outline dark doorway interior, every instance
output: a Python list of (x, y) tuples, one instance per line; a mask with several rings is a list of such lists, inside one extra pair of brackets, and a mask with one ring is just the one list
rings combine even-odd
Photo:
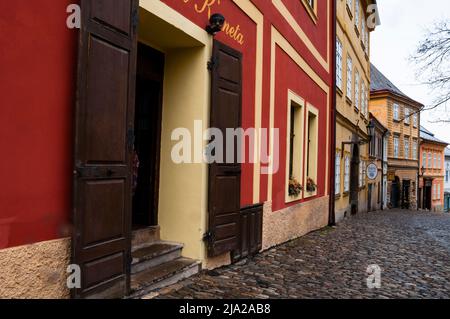
[(431, 210), (432, 204), (432, 181), (430, 180), (425, 180), (424, 183), (423, 205), (423, 209), (426, 209)]
[(394, 181), (392, 182), (391, 193), (391, 204), (393, 208), (397, 208), (399, 207), (400, 197), (400, 181), (399, 177), (396, 176)]
[(402, 184), (402, 208), (405, 209), (409, 209), (410, 207), (410, 197), (411, 181), (409, 180), (404, 180)]
[(357, 214), (359, 206), (359, 194), (360, 188), (359, 181), (359, 177), (360, 169), (359, 171), (360, 159), (360, 150), (358, 144), (354, 144), (353, 146), (351, 163), (350, 178), (350, 191), (351, 211), (352, 215)]
[(138, 52), (135, 115), (135, 154), (137, 157), (138, 168), (134, 166), (133, 204), (132, 219), (134, 229), (149, 226), (156, 226), (158, 223), (157, 209), (158, 211), (160, 143), (162, 108), (163, 83), (164, 67), (164, 54), (145, 45), (139, 43)]

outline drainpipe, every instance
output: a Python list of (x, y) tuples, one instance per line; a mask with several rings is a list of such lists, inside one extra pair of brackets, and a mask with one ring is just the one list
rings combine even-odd
[(385, 202), (385, 200), (388, 200), (383, 196), (385, 196), (384, 183), (384, 170), (385, 160), (384, 162), (385, 156), (385, 148), (386, 136), (389, 131), (390, 130), (386, 129), (382, 136), (382, 142), (383, 140), (382, 147), (382, 162), (381, 160), (382, 166), (382, 175), (381, 173), (382, 178), (381, 187), (382, 201), (382, 205), (381, 210), (384, 210)]
[(336, 137), (336, 72), (336, 48), (337, 26), (336, 28), (337, 20), (336, 14), (337, 6), (337, 1), (332, 1), (333, 5), (332, 6), (332, 34), (334, 34), (332, 46), (333, 50), (332, 59), (332, 71), (333, 69), (332, 78), (332, 88), (331, 119), (332, 119), (331, 124), (330, 132), (332, 133), (331, 144), (330, 160), (329, 181), (330, 186), (329, 207), (329, 226), (336, 226), (335, 215), (335, 171)]

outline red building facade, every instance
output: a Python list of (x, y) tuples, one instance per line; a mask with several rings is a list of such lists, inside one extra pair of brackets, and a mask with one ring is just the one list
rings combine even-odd
[[(334, 1), (276, 0), (153, 0), (114, 2), (99, 1), (103, 6), (92, 5), (93, 1), (81, 1), (81, 30), (67, 28), (67, 21), (74, 12), (67, 8), (74, 2), (41, 0), (30, 5), (28, 1), (20, 0), (0, 4), (1, 26), (0, 76), (2, 101), (0, 111), (1, 148), (5, 150), (1, 172), (3, 183), (0, 200), (0, 278), (13, 287), (28, 278), (35, 267), (57, 269), (50, 285), (45, 276), (29, 289), (0, 289), (0, 296), (29, 297), (68, 297), (70, 292), (65, 285), (67, 264), (82, 260), (83, 288), (72, 295), (79, 297), (98, 294), (110, 286), (90, 267), (93, 261), (123, 253), (119, 261), (102, 263), (102, 267), (120, 269), (111, 272), (110, 277), (129, 281), (128, 260), (133, 226), (157, 229), (159, 239), (179, 242), (184, 245), (182, 256), (200, 261), (207, 268), (213, 268), (305, 234), (328, 224), (330, 217), (330, 204), (333, 147), (334, 19)], [(146, 83), (160, 83), (159, 100), (160, 112), (154, 125), (157, 129), (148, 142), (156, 141), (155, 151), (147, 165), (157, 168), (151, 177), (158, 181), (143, 187), (155, 203), (142, 209), (151, 211), (152, 217), (134, 215), (132, 199), (123, 202), (131, 208), (116, 212), (122, 217), (134, 219), (123, 221), (119, 232), (125, 246), (115, 251), (108, 240), (120, 226), (89, 228), (86, 217), (94, 224), (107, 221), (109, 209), (97, 205), (113, 191), (99, 189), (96, 202), (91, 195), (82, 198), (89, 206), (79, 206), (80, 180), (105, 181), (106, 177), (93, 176), (81, 178), (77, 161), (80, 157), (79, 137), (88, 134), (96, 147), (90, 154), (105, 156), (111, 143), (114, 147), (121, 143), (111, 141), (120, 129), (120, 124), (102, 123), (107, 102), (121, 107), (120, 82), (112, 81), (109, 87), (101, 86), (99, 90), (112, 93), (101, 96), (86, 89), (91, 68), (98, 68), (97, 82), (120, 77), (118, 59), (113, 66), (99, 59), (93, 67), (90, 52), (83, 58), (83, 38), (86, 34), (112, 43), (119, 48), (122, 39), (130, 39), (128, 74), (137, 74), (137, 80), (124, 80), (124, 89), (135, 92), (133, 103), (123, 104), (133, 108), (135, 137), (139, 140), (138, 127), (145, 117), (137, 118), (139, 101), (153, 98)], [(236, 166), (235, 176), (218, 174), (220, 167), (205, 163), (174, 163), (171, 156), (175, 141), (172, 134), (177, 128), (186, 128), (194, 135), (196, 120), (204, 130), (215, 124), (256, 131), (255, 139), (247, 139), (247, 155), (254, 158)], [(89, 249), (88, 239), (103, 244), (109, 252), (87, 261), (80, 257)], [(214, 36), (204, 31), (212, 15), (217, 13), (226, 18), (222, 30)], [(124, 177), (124, 198), (128, 198), (131, 181), (131, 173)], [(116, 167), (106, 161), (96, 165), (114, 174)], [(131, 154), (127, 148), (123, 164), (132, 172)], [(104, 215), (98, 220), (88, 214), (93, 206)], [(92, 117), (96, 124), (90, 132), (85, 120), (97, 109)], [(302, 190), (292, 192), (289, 186), (295, 182)], [(25, 258), (32, 258), (29, 268), (22, 267)], [(222, 214), (210, 212), (218, 206), (223, 208)], [(123, 143), (128, 137), (126, 124), (123, 129)], [(83, 173), (95, 166), (86, 162)], [(95, 105), (88, 103), (91, 95), (97, 100)], [(224, 106), (230, 106), (229, 112), (219, 113)], [(129, 282), (123, 289), (122, 294), (129, 292)], [(112, 139), (102, 140), (105, 131)], [(147, 163), (139, 153), (143, 168)], [(213, 238), (204, 242), (205, 233)], [(106, 59), (108, 52), (99, 50)]]

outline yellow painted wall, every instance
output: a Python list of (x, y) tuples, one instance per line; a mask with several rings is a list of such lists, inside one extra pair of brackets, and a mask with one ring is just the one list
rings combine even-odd
[[(366, 1), (354, 0), (350, 15), (347, 8), (347, 1), (343, 0), (337, 0), (337, 36), (343, 46), (342, 55), (342, 90), (338, 90), (336, 98), (338, 117), (336, 125), (336, 151), (348, 153), (351, 157), (351, 145), (346, 145), (342, 151), (342, 142), (347, 142), (352, 140), (353, 132), (356, 132), (355, 126), (358, 125), (360, 130), (360, 138), (367, 139), (368, 112), (366, 118), (361, 111), (362, 109), (362, 97), (359, 100), (359, 109), (355, 109), (355, 75), (357, 70), (360, 77), (360, 84), (359, 94), (362, 96), (362, 91), (361, 87), (364, 85), (366, 89), (366, 96), (369, 96), (368, 92), (370, 89), (370, 65), (369, 56), (370, 48), (366, 53), (362, 44), (361, 25), (358, 29), (360, 34), (355, 30), (355, 3), (360, 3), (360, 25), (367, 22), (363, 14), (367, 5)], [(336, 196), (335, 205), (336, 215), (338, 220), (342, 218), (345, 212), (350, 213), (350, 209), (349, 194), (344, 193), (344, 170), (345, 166), (344, 157), (342, 157), (341, 164), (341, 186), (340, 195)], [(352, 93), (352, 101), (348, 100), (346, 96), (347, 88), (347, 56), (351, 57), (353, 66)], [(367, 211), (367, 180), (366, 186), (362, 188), (359, 195), (360, 211)], [(368, 145), (363, 145), (360, 149), (361, 160), (368, 160)], [(369, 47), (370, 45), (370, 32), (369, 34)]]
[[(206, 66), (212, 51), (212, 38), (202, 29), (160, 1), (156, 0), (140, 0), (141, 14), (139, 37), (141, 41), (164, 52), (166, 59), (165, 64), (161, 142), (161, 155), (158, 216), (162, 240), (184, 243), (183, 256), (204, 261), (206, 251), (202, 238), (206, 229), (207, 207), (208, 167), (206, 163), (189, 163), (175, 164), (171, 157), (172, 149), (179, 141), (171, 141), (172, 133), (177, 128), (187, 128), (191, 134), (192, 147), (194, 144), (194, 121), (201, 121), (200, 134), (209, 126), (210, 76)], [(202, 156), (201, 152), (206, 143), (201, 141), (197, 148), (197, 157)], [(194, 151), (191, 158), (194, 160)], [(157, 28), (157, 33), (153, 32)]]

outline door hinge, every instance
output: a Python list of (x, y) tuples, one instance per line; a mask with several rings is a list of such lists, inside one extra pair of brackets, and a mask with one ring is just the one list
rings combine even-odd
[(203, 235), (203, 241), (207, 243), (208, 246), (211, 246), (215, 241), (215, 234), (213, 232), (209, 231), (207, 232)]
[(211, 57), (210, 61), (208, 61), (207, 65), (207, 69), (210, 71), (214, 70), (216, 67), (218, 63), (218, 59), (217, 58), (213, 56), (214, 57)]
[(134, 9), (132, 15), (132, 23), (133, 29), (135, 32), (137, 28), (139, 23), (139, 17), (138, 10), (136, 9)]

